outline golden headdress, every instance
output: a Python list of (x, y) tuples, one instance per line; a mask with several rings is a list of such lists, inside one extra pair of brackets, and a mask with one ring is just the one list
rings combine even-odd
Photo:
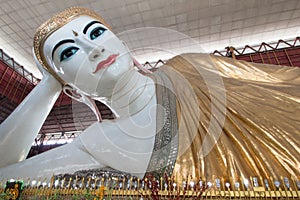
[(89, 16), (98, 20), (104, 25), (110, 29), (110, 27), (100, 15), (93, 11), (89, 9), (78, 7), (71, 7), (55, 15), (40, 26), (37, 30), (34, 36), (34, 41), (33, 45), (34, 49), (34, 53), (37, 59), (40, 63), (44, 69), (45, 69), (51, 74), (60, 82), (65, 85), (65, 81), (60, 78), (47, 62), (44, 55), (43, 51), (43, 47), (44, 43), (49, 36), (54, 32), (72, 20), (80, 16)]

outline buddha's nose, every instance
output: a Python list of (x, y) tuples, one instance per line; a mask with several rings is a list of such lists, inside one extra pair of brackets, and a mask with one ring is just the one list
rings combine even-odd
[(105, 50), (103, 46), (96, 44), (88, 39), (86, 36), (76, 33), (78, 32), (73, 31), (75, 43), (82, 47), (88, 55), (88, 57), (90, 61), (94, 61), (98, 59)]
[(104, 53), (105, 49), (102, 47), (97, 47), (93, 49), (92, 49), (89, 55), (89, 59), (90, 61), (94, 61), (100, 58), (98, 57), (101, 57), (101, 54)]

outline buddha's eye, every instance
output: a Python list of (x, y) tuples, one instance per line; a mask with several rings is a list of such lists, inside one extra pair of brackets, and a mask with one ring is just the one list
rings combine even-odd
[(77, 47), (71, 46), (73, 47), (69, 47), (63, 50), (60, 55), (60, 61), (63, 61), (69, 58), (75, 54), (76, 54), (76, 52), (80, 49)]
[(93, 29), (90, 34), (90, 39), (93, 40), (97, 38), (104, 33), (107, 29), (106, 29), (102, 27), (97, 27)]

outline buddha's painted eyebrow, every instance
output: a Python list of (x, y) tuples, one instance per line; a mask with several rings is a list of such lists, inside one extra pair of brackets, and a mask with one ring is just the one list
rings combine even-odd
[(98, 21), (91, 21), (91, 22), (87, 24), (83, 30), (83, 32), (85, 35), (89, 27), (96, 23), (103, 24)]
[(56, 49), (63, 44), (68, 43), (75, 43), (75, 41), (71, 39), (65, 39), (67, 40), (63, 40), (56, 44), (53, 49), (52, 52), (52, 58), (53, 60), (53, 56)]

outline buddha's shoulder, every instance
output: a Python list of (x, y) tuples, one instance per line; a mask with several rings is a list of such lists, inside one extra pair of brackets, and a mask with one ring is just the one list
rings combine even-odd
[(207, 59), (211, 58), (211, 55), (207, 53), (186, 53), (178, 55), (177, 55), (168, 60), (167, 62), (177, 61), (180, 60), (184, 60), (189, 59), (187, 60), (202, 59)]
[(182, 54), (175, 56), (167, 61), (166, 64), (167, 65), (181, 64), (188, 65), (190, 64), (195, 65), (203, 64), (207, 65), (207, 63), (211, 63), (215, 62), (216, 56), (206, 53), (185, 53), (183, 54)]

